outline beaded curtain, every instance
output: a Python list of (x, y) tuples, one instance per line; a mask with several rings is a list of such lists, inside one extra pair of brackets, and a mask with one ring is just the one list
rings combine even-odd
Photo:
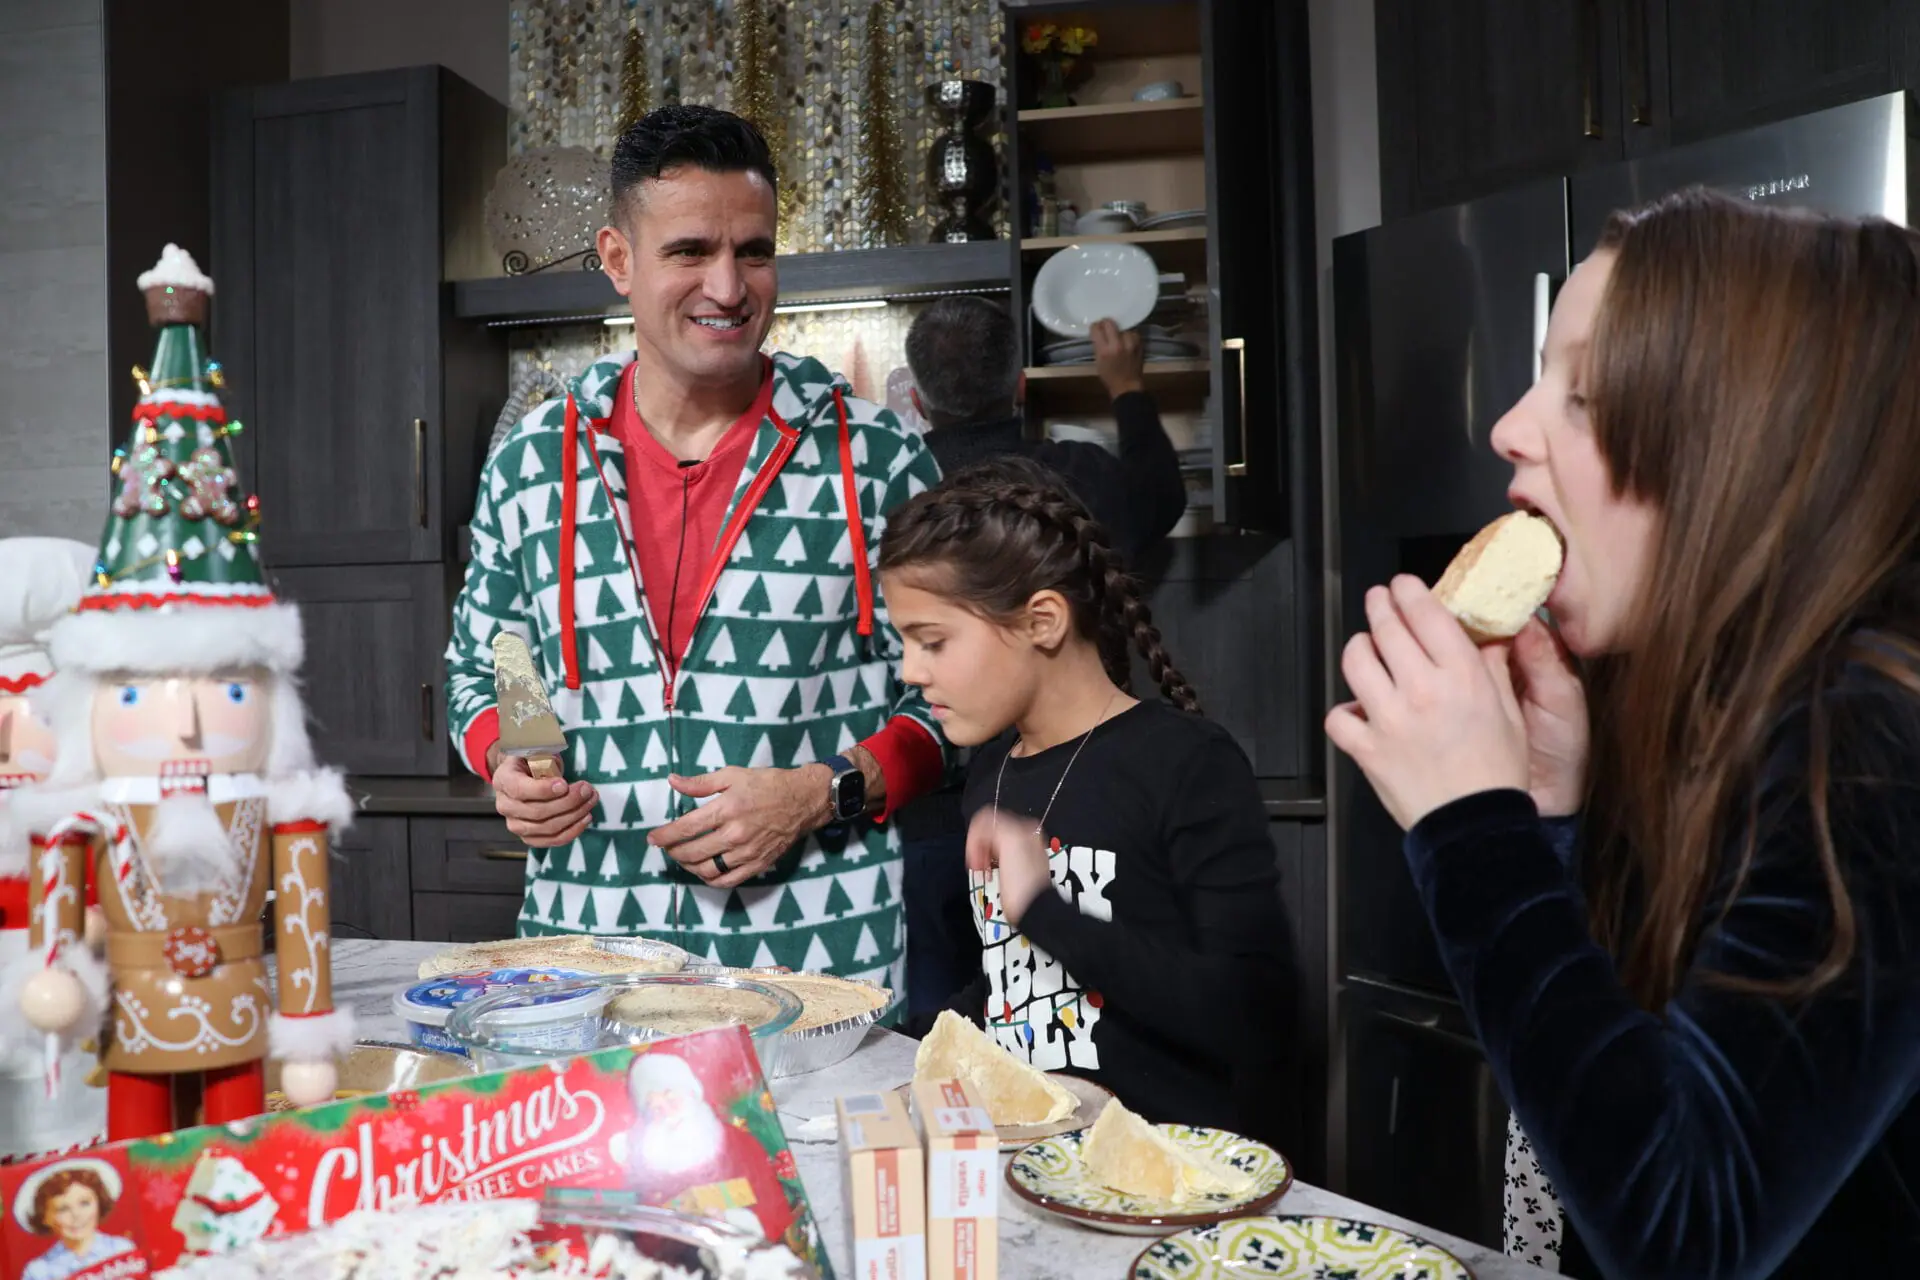
[[(622, 49), (636, 17), (646, 46), (652, 103), (705, 102), (729, 107), (736, 58), (734, 0), (517, 0), (510, 12), (510, 151), (582, 145), (606, 156), (617, 133)], [(772, 40), (776, 101), (782, 104), (788, 142), (777, 162), (798, 203), (784, 209), (780, 251), (798, 253), (869, 247), (872, 176), (862, 171), (863, 102), (868, 60), (867, 0), (760, 0)], [(924, 102), (925, 85), (944, 78), (975, 78), (1002, 86), (1000, 9), (994, 0), (882, 0), (892, 62), (884, 68), (896, 103), (910, 235), (921, 242), (933, 220), (926, 196), (925, 160), (942, 122)], [(800, 313), (776, 317), (767, 346), (815, 356), (845, 374), (863, 397), (884, 403), (887, 373), (904, 363), (904, 333), (922, 305), (897, 304), (869, 310)], [(569, 377), (601, 354), (631, 345), (631, 329), (583, 324), (515, 331), (510, 337), (512, 381), (540, 366)], [(1008, 234), (1004, 208), (997, 215), (998, 234)]]

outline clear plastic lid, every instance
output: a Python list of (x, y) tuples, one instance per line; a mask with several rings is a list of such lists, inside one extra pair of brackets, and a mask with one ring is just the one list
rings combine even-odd
[[(520, 1057), (561, 1059), (605, 1048), (644, 1043), (726, 1025), (745, 1025), (756, 1041), (784, 1033), (800, 1018), (802, 1002), (788, 991), (758, 980), (722, 974), (595, 975), (537, 991), (516, 987), (485, 994), (455, 1008), (446, 1023), (447, 1033), (465, 1048)], [(528, 1029), (533, 1022), (550, 1029), (555, 1018), (526, 1016), (545, 1002), (579, 999), (583, 1037), (561, 1047)]]
[[(581, 992), (561, 993), (558, 986), (589, 976), (585, 971), (551, 968), (525, 968), (449, 974), (417, 983), (395, 994), (392, 1004), (395, 1014), (405, 1020), (433, 1026), (445, 1025), (452, 1009), (498, 991), (517, 991), (526, 995), (529, 1009), (567, 999), (581, 999)], [(551, 1021), (571, 1014), (551, 1011), (541, 1021)]]

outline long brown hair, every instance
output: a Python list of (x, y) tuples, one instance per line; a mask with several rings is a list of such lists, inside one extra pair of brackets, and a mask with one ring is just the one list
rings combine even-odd
[[(1830, 899), (1826, 954), (1804, 974), (1776, 983), (1720, 978), (1727, 985), (1793, 999), (1814, 992), (1843, 974), (1854, 956), (1859, 926), (1828, 818), (1833, 729), (1821, 699), (1847, 662), (1863, 662), (1920, 693), (1920, 618), (1912, 608), (1914, 553), (1920, 534), (1920, 237), (1885, 221), (1781, 211), (1694, 189), (1611, 219), (1599, 247), (1617, 255), (1596, 320), (1585, 377), (1597, 443), (1616, 492), (1649, 502), (1660, 516), (1645, 585), (1629, 620), (1630, 645), (1589, 670), (1594, 746), (1587, 881), (1596, 936), (1621, 959), (1623, 981), (1647, 1009), (1662, 1009), (1681, 983), (1721, 876), (1743, 884), (1755, 854), (1759, 773), (1780, 719), (1803, 701), (1809, 706), (1808, 785), (1814, 843)], [(1860, 643), (1868, 626), (1881, 643)]]
[(1097, 644), (1108, 676), (1124, 691), (1131, 685), (1131, 652), (1137, 648), (1166, 699), (1185, 711), (1200, 712), (1197, 694), (1171, 661), (1139, 587), (1113, 549), (1107, 531), (1051, 470), (1029, 459), (1009, 456), (968, 466), (890, 514), (882, 539), (879, 566), (881, 573), (910, 569), (938, 570), (937, 591), (989, 620), (1004, 623), (1016, 617), (1038, 591), (1056, 590), (1068, 601), (1076, 633)]

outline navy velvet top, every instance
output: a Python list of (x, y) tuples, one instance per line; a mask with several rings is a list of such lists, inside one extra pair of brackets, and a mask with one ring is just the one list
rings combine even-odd
[(1744, 884), (1732, 891), (1739, 842), (1730, 843), (1696, 951), (1677, 995), (1659, 1016), (1640, 1009), (1621, 984), (1614, 959), (1593, 941), (1562, 823), (1545, 822), (1522, 791), (1481, 792), (1434, 811), (1408, 834), (1406, 853), (1450, 974), (1501, 1086), (1569, 1219), (1563, 1271), (1609, 1278), (1920, 1275), (1920, 1108), (1911, 1105), (1920, 1077), (1920, 700), (1865, 667), (1852, 666), (1822, 698), (1831, 744), (1828, 818), (1859, 928), (1854, 964), (1838, 981), (1798, 1004), (1727, 990), (1708, 981), (1714, 973), (1772, 980), (1802, 977), (1825, 955), (1834, 912), (1814, 844), (1807, 757), (1811, 718), (1804, 701), (1780, 719), (1757, 783), (1755, 860)]

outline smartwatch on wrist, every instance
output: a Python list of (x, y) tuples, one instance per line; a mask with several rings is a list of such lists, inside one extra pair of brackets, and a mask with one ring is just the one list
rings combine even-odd
[(833, 772), (829, 787), (829, 802), (833, 823), (850, 822), (864, 814), (867, 800), (864, 773), (845, 756), (836, 755), (821, 761)]

